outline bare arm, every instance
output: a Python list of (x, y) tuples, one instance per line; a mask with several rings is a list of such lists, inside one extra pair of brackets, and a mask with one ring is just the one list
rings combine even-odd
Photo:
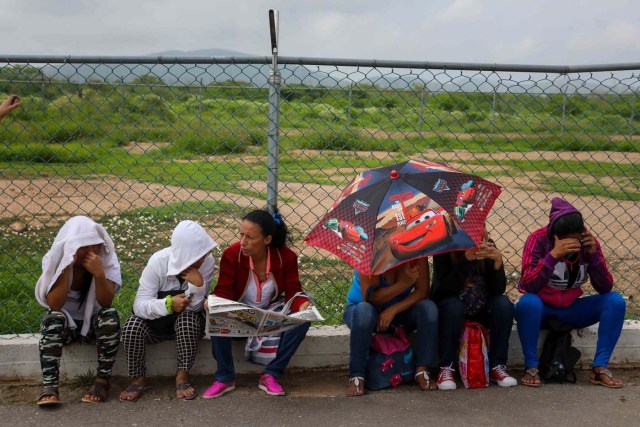
[[(399, 271), (395, 283), (389, 286), (379, 288), (380, 280), (380, 275), (367, 276), (363, 275), (360, 277), (361, 289), (363, 296), (363, 300), (375, 305), (382, 305), (400, 294), (413, 285), (419, 276), (419, 267), (410, 262), (398, 267)], [(368, 289), (373, 288), (372, 291)]]
[(74, 264), (71, 264), (63, 270), (63, 271), (57, 279), (53, 286), (46, 296), (47, 303), (50, 309), (54, 311), (59, 311), (64, 305), (66, 301), (68, 293), (70, 274)]
[(110, 280), (106, 279), (101, 259), (96, 253), (89, 252), (83, 261), (83, 266), (87, 271), (93, 275), (95, 282), (96, 299), (100, 306), (104, 308), (110, 307), (113, 301), (114, 295), (115, 297), (116, 284)]

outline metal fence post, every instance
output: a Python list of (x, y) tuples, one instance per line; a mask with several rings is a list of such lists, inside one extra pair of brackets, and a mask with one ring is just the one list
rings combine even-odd
[(199, 105), (199, 115), (198, 113), (199, 121), (199, 129), (202, 129), (202, 120), (203, 104), (204, 90), (203, 79), (201, 78), (199, 82), (200, 84)]
[(353, 83), (351, 83), (349, 90), (349, 99), (347, 112), (348, 116), (347, 121), (347, 128), (349, 128), (351, 124), (351, 117), (352, 97), (352, 93)]
[(424, 119), (424, 88), (423, 88), (420, 93), (420, 99), (419, 120), (419, 124), (418, 129), (420, 136), (422, 136)]
[(279, 114), (280, 94), (281, 76), (278, 70), (278, 46), (277, 42), (278, 22), (278, 12), (271, 10), (269, 12), (272, 55), (272, 69), (268, 80), (269, 86), (268, 136), (267, 165), (267, 204), (269, 209), (273, 214), (277, 209), (278, 187), (278, 147), (279, 125)]

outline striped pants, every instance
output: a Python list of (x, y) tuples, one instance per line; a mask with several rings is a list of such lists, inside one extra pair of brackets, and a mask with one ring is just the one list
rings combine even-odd
[(102, 308), (91, 318), (91, 327), (86, 337), (81, 336), (79, 332), (82, 327), (82, 321), (76, 320), (77, 326), (76, 330), (70, 330), (67, 326), (66, 317), (62, 312), (49, 310), (41, 323), (41, 335), (39, 346), (40, 360), (44, 385), (57, 387), (59, 383), (59, 369), (63, 346), (73, 342), (96, 343), (98, 358), (97, 377), (105, 379), (110, 379), (120, 341), (120, 322), (118, 314), (115, 308)]
[(178, 370), (189, 371), (194, 364), (200, 339), (204, 336), (205, 318), (205, 310), (197, 311), (184, 310), (176, 317), (175, 322), (166, 329), (160, 331), (150, 326), (151, 321), (134, 315), (127, 319), (122, 329), (122, 342), (128, 365), (128, 374), (130, 378), (146, 376), (146, 343), (152, 344), (175, 338), (176, 342)]

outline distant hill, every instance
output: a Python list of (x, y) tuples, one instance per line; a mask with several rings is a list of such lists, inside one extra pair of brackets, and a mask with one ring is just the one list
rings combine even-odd
[[(270, 63), (260, 64), (161, 64), (154, 65), (148, 64), (48, 64), (41, 68), (46, 76), (58, 78), (62, 77), (74, 82), (82, 83), (90, 79), (94, 79), (110, 81), (130, 81), (138, 77), (149, 74), (157, 76), (169, 85), (180, 84), (189, 85), (199, 81), (205, 85), (215, 82), (230, 81), (251, 83), (258, 87), (266, 86), (271, 67)], [(318, 71), (299, 65), (289, 65), (279, 67), (283, 80), (288, 84), (324, 85), (333, 86), (338, 84), (326, 73)], [(190, 51), (171, 50), (145, 55), (152, 57), (245, 57), (250, 55), (244, 53), (222, 49), (202, 49)]]

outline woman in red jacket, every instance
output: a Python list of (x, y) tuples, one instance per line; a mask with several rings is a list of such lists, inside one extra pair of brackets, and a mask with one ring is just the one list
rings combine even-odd
[[(240, 241), (232, 245), (223, 252), (220, 264), (219, 280), (214, 290), (213, 295), (260, 308), (265, 308), (283, 296), (287, 302), (302, 290), (298, 272), (297, 255), (285, 245), (289, 239), (289, 233), (281, 215), (277, 213), (273, 215), (263, 210), (255, 210), (245, 216), (240, 227)], [(266, 366), (264, 374), (260, 378), (258, 388), (270, 395), (284, 395), (285, 391), (278, 381), (288, 363), (305, 337), (310, 326), (308, 322), (293, 329), (283, 332), (275, 359)], [(212, 341), (212, 352), (217, 364), (214, 383), (203, 394), (203, 398), (213, 398), (221, 396), (235, 388), (235, 373), (232, 355), (232, 338), (213, 336)], [(291, 310), (295, 312), (309, 308), (310, 302), (304, 297), (296, 297), (291, 306)]]

